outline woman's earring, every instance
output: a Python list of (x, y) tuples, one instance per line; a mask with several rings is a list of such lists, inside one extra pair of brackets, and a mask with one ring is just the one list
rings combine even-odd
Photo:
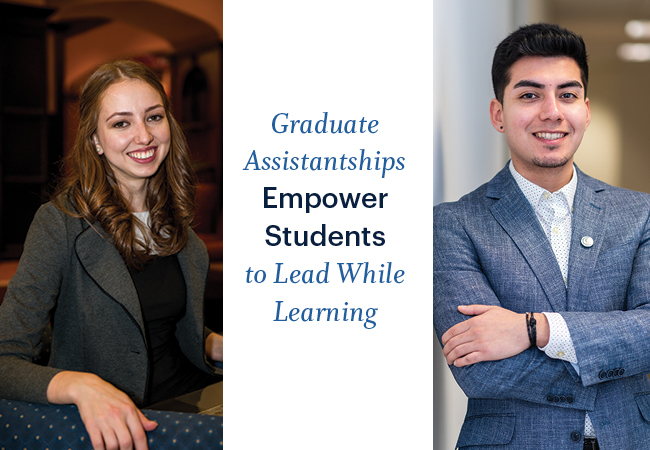
[(97, 153), (101, 155), (102, 151), (100, 147), (97, 147), (96, 149)]

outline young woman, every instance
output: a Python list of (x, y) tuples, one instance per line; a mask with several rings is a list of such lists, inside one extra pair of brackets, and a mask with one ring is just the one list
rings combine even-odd
[[(140, 63), (120, 61), (101, 66), (86, 82), (79, 101), (79, 127), (76, 140), (65, 161), (65, 174), (54, 199), (39, 209), (30, 228), (18, 269), (9, 285), (0, 312), (0, 397), (41, 403), (76, 404), (95, 449), (114, 448), (146, 448), (146, 433), (157, 426), (137, 409), (200, 388), (219, 380), (214, 362), (222, 360), (222, 337), (204, 328), (203, 295), (209, 264), (206, 248), (189, 226), (193, 220), (195, 183), (184, 135), (172, 116), (168, 99), (156, 75)], [(32, 361), (39, 354), (42, 332), (50, 321), (54, 332), (49, 367), (36, 366)]]

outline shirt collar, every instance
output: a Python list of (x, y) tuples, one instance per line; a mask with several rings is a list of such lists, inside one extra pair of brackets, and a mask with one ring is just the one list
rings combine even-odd
[[(541, 197), (541, 196), (548, 191), (545, 189), (533, 183), (525, 178), (517, 172), (511, 160), (510, 159), (509, 166), (510, 172), (528, 201), (535, 210)], [(556, 192), (562, 193), (566, 199), (572, 210), (572, 208), (577, 186), (577, 172), (575, 166), (573, 166), (573, 173), (570, 182)]]

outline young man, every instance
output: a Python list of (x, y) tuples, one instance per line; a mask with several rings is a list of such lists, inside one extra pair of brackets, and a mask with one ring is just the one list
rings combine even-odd
[(438, 205), (434, 210), (434, 325), (455, 379), (469, 398), (468, 411), (456, 446), (463, 449), (560, 449), (644, 450), (650, 448), (650, 325), (650, 196), (610, 186), (583, 174), (572, 162), (590, 120), (589, 101), (586, 96), (588, 71), (584, 40), (568, 30), (546, 23), (519, 28), (499, 44), (494, 56), (492, 74), (495, 96), (490, 105), (491, 122), (497, 131), (505, 134), (512, 160), (491, 181), (456, 202)]

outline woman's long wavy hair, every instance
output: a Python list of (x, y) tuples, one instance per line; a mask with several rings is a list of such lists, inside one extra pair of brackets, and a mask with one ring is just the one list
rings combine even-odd
[[(187, 242), (187, 228), (193, 220), (195, 210), (194, 199), (196, 188), (196, 178), (191, 166), (186, 139), (179, 125), (172, 116), (170, 102), (157, 76), (144, 65), (131, 61), (115, 61), (101, 66), (93, 73), (83, 87), (79, 101), (79, 126), (74, 145), (63, 161), (64, 174), (58, 185), (53, 203), (67, 214), (87, 220), (91, 224), (96, 221), (112, 239), (113, 243), (129, 267), (141, 270), (153, 259), (153, 253), (164, 257), (179, 252)], [(151, 234), (147, 232), (140, 221), (133, 216), (131, 209), (121, 192), (113, 170), (105, 157), (97, 153), (92, 136), (97, 132), (99, 111), (104, 94), (110, 86), (123, 80), (142, 80), (151, 86), (160, 96), (170, 128), (170, 145), (168, 154), (158, 170), (147, 182), (146, 204), (149, 210)], [(145, 242), (140, 241), (135, 233), (139, 227), (142, 232)]]

